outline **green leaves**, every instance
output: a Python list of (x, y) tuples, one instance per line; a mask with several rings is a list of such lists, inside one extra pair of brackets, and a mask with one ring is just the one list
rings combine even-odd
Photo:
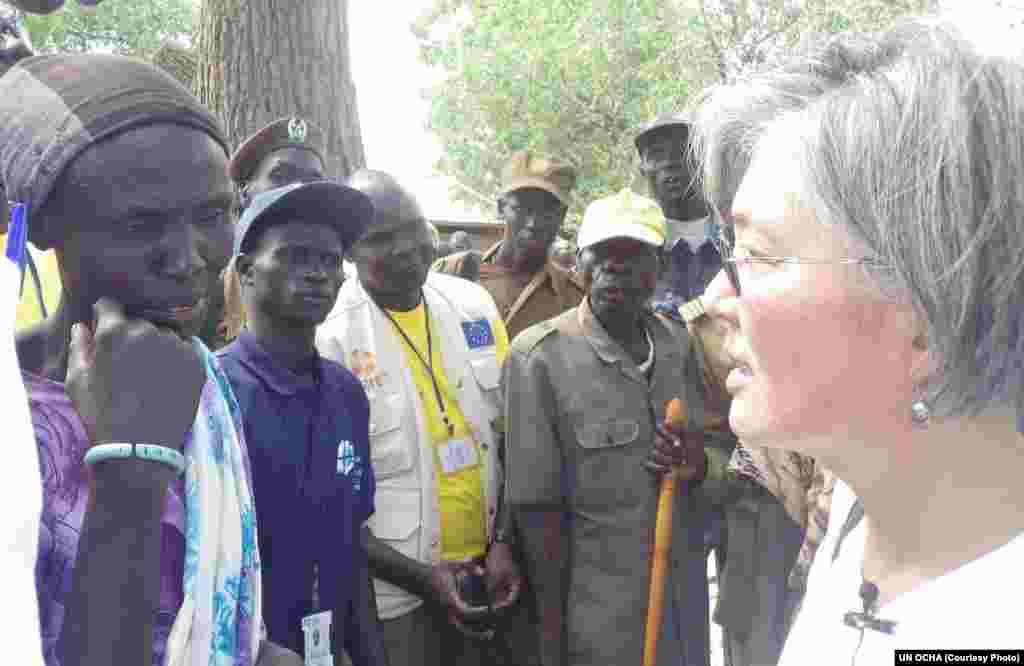
[(166, 40), (186, 44), (190, 41), (195, 19), (195, 9), (191, 0), (148, 0), (144, 2), (116, 0), (101, 3), (92, 12), (85, 12), (77, 2), (68, 2), (62, 10), (46, 15), (26, 15), (23, 22), (31, 37), (33, 45), (39, 52), (102, 50), (145, 57), (152, 56)]
[(479, 193), (493, 201), (499, 191), (501, 170), (509, 154), (522, 148), (548, 154), (573, 163), (580, 175), (564, 236), (571, 238), (586, 202), (628, 186), (643, 190), (633, 140), (636, 129), (660, 112), (683, 109), (703, 87), (777, 55), (780, 49), (795, 45), (803, 32), (883, 28), (904, 13), (923, 10), (929, 3), (921, 0), (610, 0), (437, 0), (434, 7), (412, 25), (425, 63), (444, 72), (443, 82), (426, 91), (432, 105), (428, 126), (440, 139), (446, 155), (437, 166), (463, 186), (452, 195), (479, 206)]

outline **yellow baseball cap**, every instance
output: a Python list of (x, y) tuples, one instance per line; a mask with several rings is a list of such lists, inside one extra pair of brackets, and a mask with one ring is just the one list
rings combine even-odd
[(617, 194), (594, 201), (587, 208), (577, 236), (577, 248), (582, 249), (613, 238), (631, 238), (658, 247), (664, 246), (666, 237), (666, 220), (661, 208), (655, 201), (626, 189)]

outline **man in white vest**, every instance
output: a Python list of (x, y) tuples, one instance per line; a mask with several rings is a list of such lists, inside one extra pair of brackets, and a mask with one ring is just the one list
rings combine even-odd
[(501, 363), (508, 346), (507, 334), (492, 298), (482, 287), (462, 279), (428, 272), (436, 254), (429, 226), (415, 198), (386, 173), (364, 170), (355, 174), (347, 184), (370, 197), (375, 209), (374, 221), (349, 252), (359, 277), (343, 284), (335, 308), (317, 332), (319, 353), (348, 367), (361, 380), (370, 400), (370, 450), (376, 481), (375, 512), (365, 536), (390, 665), (394, 666), (443, 664), (457, 666), (495, 663), (492, 639), (502, 611), (518, 599), (521, 580), (509, 544), (494, 542), (494, 525), (502, 483), (498, 454), (501, 431), (499, 383)]

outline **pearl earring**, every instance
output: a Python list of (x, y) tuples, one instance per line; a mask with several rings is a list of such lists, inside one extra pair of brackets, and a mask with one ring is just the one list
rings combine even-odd
[(911, 406), (911, 417), (915, 425), (922, 426), (926, 426), (930, 418), (930, 409), (924, 401), (915, 401)]

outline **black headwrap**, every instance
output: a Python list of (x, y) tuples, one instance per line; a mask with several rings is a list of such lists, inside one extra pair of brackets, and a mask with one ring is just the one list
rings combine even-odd
[(5, 187), (8, 200), (26, 205), (30, 214), (29, 239), (42, 250), (52, 247), (63, 234), (62, 230), (48, 228), (45, 220), (36, 215), (50, 196), (60, 176), (74, 158), (96, 142), (141, 125), (170, 123), (193, 127), (208, 134), (228, 152), (227, 141), (217, 121), (189, 91), (163, 70), (143, 61), (122, 56), (99, 54), (59, 54), (34, 57), (21, 61), (0, 78), (0, 181)]

